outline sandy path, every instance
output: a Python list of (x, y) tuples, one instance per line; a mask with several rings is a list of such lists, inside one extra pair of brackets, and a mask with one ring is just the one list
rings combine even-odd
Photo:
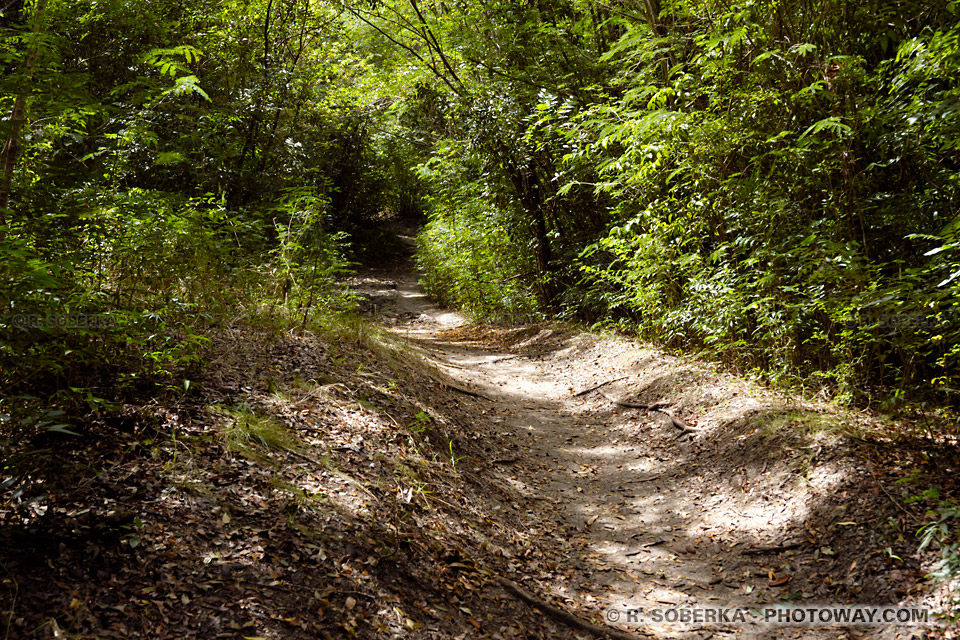
[[(412, 275), (398, 280), (396, 306), (409, 319), (391, 330), (406, 338), (460, 386), (478, 391), (490, 401), (477, 418), (476, 428), (498, 442), (512, 443), (474, 471), (494, 474), (530, 500), (514, 507), (525, 512), (532, 532), (563, 553), (569, 566), (564, 578), (541, 579), (538, 585), (575, 611), (610, 620), (620, 613), (619, 626), (636, 634), (660, 637), (813, 638), (891, 637), (912, 631), (890, 627), (831, 629), (654, 619), (672, 608), (747, 607), (773, 603), (842, 603), (840, 592), (825, 589), (822, 577), (835, 570), (836, 559), (822, 557), (815, 544), (793, 553), (809, 528), (811, 541), (821, 526), (836, 526), (838, 514), (825, 524), (837, 502), (831, 497), (857, 474), (841, 461), (799, 474), (797, 460), (812, 460), (808, 449), (825, 445), (806, 441), (784, 451), (757, 449), (738, 466), (731, 440), (749, 438), (755, 430), (728, 430), (758, 412), (797, 409), (796, 403), (717, 373), (704, 364), (694, 366), (623, 340), (584, 335), (558, 337), (552, 330), (540, 331), (525, 343), (501, 350), (467, 338), (465, 318), (430, 304)], [(629, 397), (666, 403), (666, 410), (704, 430), (694, 434), (680, 432), (663, 412), (618, 407), (610, 399)], [(879, 604), (895, 602), (876, 579), (868, 596), (862, 578), (850, 589), (866, 598), (852, 602)], [(626, 609), (644, 608), (643, 623), (626, 624)], [(574, 392), (624, 376), (628, 377), (581, 396)], [(873, 579), (889, 570), (877, 563)], [(794, 548), (764, 552), (764, 548), (790, 545)]]

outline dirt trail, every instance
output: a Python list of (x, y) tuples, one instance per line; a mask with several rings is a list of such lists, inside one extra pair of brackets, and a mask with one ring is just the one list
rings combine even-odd
[[(959, 452), (945, 434), (776, 393), (691, 358), (678, 359), (626, 339), (578, 332), (552, 324), (508, 328), (476, 325), (429, 303), (409, 271), (397, 263), (388, 271), (359, 274), (353, 284), (366, 310), (394, 335), (388, 336), (349, 316), (308, 331), (279, 331), (267, 316), (211, 333), (210, 355), (189, 395), (176, 389), (87, 418), (81, 437), (49, 433), (23, 444), (23, 480), (0, 477), (0, 638), (294, 639), (539, 640), (614, 638), (860, 638), (957, 637), (920, 627), (820, 628), (760, 625), (754, 617), (720, 619), (718, 613), (781, 603), (928, 606), (935, 612), (958, 608), (946, 589), (924, 577), (941, 554), (934, 544), (921, 554), (915, 534), (939, 499), (957, 501)], [(907, 503), (933, 486), (940, 495)]]
[[(553, 328), (496, 329), (470, 326), (458, 315), (431, 305), (411, 274), (397, 280), (394, 305), (385, 306), (394, 333), (407, 339), (464, 391), (475, 391), (475, 427), (490, 444), (490, 460), (472, 460), (473, 472), (497, 475), (499, 482), (526, 497), (527, 504), (514, 504), (540, 545), (565, 558), (566, 570), (527, 581), (530, 587), (582, 616), (617, 621), (620, 628), (642, 637), (791, 637), (850, 638), (911, 637), (919, 628), (891, 626), (817, 629), (725, 622), (667, 620), (669, 608), (748, 607), (777, 604), (936, 605), (937, 599), (927, 594), (915, 541), (881, 525), (904, 516), (902, 498), (911, 489), (893, 483), (870, 459), (874, 452), (854, 450), (863, 418), (779, 395), (699, 363), (682, 361), (624, 339), (567, 333)], [(644, 608), (643, 622), (627, 620), (627, 609)], [(654, 411), (624, 404), (658, 406)]]

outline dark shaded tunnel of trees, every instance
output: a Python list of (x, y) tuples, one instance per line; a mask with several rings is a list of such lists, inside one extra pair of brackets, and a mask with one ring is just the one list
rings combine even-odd
[[(27, 430), (57, 422), (43, 411), (75, 408), (168, 383), (199, 362), (204, 330), (244, 307), (285, 308), (297, 324), (348, 306), (337, 287), (350, 266), (400, 251), (391, 231), (398, 224), (419, 227), (416, 263), (430, 295), (482, 319), (511, 322), (553, 317), (620, 328), (672, 348), (693, 349), (786, 386), (824, 389), (843, 401), (895, 409), (915, 400), (948, 407), (956, 402), (960, 359), (960, 87), (960, 38), (956, 2), (662, 1), (539, 0), (526, 2), (387, 0), (353, 3), (321, 0), (13, 0), (0, 13), (0, 141), (0, 349), (4, 420)], [(105, 327), (69, 319), (105, 316)]]

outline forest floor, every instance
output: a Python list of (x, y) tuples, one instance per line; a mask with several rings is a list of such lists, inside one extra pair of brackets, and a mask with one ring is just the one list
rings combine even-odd
[[(915, 534), (935, 500), (904, 501), (936, 486), (942, 498), (958, 497), (957, 444), (918, 425), (782, 394), (692, 358), (678, 358), (634, 341), (547, 324), (507, 327), (476, 325), (428, 303), (409, 269), (366, 272), (353, 280), (370, 318), (301, 334), (237, 323), (213, 336), (209, 362), (193, 393), (91, 415), (80, 440), (30, 443), (55, 453), (17, 485), (22, 494), (0, 508), (0, 638), (592, 638), (606, 629), (612, 638), (876, 638), (953, 637), (935, 623), (817, 628), (766, 624), (754, 614), (771, 605), (885, 605), (952, 611), (951, 587), (925, 577), (941, 555), (937, 544), (920, 553)], [(750, 610), (745, 619), (711, 620), (707, 609)]]

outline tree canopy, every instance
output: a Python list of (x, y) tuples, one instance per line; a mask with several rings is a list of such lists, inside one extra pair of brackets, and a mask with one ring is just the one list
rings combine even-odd
[[(928, 395), (947, 405), (956, 399), (959, 356), (960, 210), (960, 36), (956, 2), (810, 2), (675, 0), (612, 3), (577, 0), (495, 1), (449, 0), (21, 0), (7, 5), (0, 17), (0, 138), (0, 242), (3, 246), (0, 334), (5, 415), (33, 424), (50, 395), (81, 407), (109, 388), (115, 396), (146, 382), (182, 386), (204, 342), (204, 327), (264, 307), (301, 323), (347, 304), (335, 291), (347, 263), (381, 252), (382, 221), (397, 216), (424, 221), (417, 254), (425, 285), (434, 297), (485, 319), (518, 320), (549, 316), (613, 325), (672, 347), (695, 348), (784, 384), (822, 386), (858, 403)], [(106, 327), (83, 326), (70, 316), (104, 314)]]

